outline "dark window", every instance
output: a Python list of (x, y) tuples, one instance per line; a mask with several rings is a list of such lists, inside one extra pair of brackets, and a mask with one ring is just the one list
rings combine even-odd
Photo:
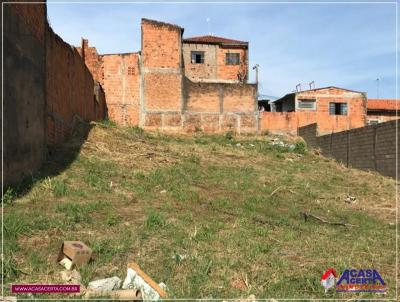
[(194, 64), (203, 64), (204, 62), (204, 52), (202, 51), (192, 51), (191, 54), (191, 63)]
[(332, 115), (347, 115), (347, 103), (329, 103), (329, 114)]
[(226, 53), (226, 65), (239, 65), (240, 63), (240, 54), (238, 53)]

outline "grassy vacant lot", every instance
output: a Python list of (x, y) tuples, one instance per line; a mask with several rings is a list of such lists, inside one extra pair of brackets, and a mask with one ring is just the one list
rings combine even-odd
[[(349, 298), (353, 297), (394, 298), (395, 276), (395, 181), (379, 175), (346, 168), (330, 160), (309, 152), (303, 154), (301, 147), (293, 151), (269, 144), (273, 136), (209, 136), (201, 133), (182, 137), (143, 132), (140, 128), (118, 128), (108, 122), (94, 126), (84, 144), (80, 146), (76, 138), (54, 152), (37, 177), (6, 194), (4, 213), (5, 284), (34, 282), (45, 283), (62, 283), (59, 273), (63, 268), (54, 261), (63, 240), (82, 240), (93, 249), (95, 258), (92, 263), (78, 268), (85, 284), (96, 279), (114, 276), (125, 277), (127, 262), (135, 261), (158, 282), (167, 283), (170, 298), (222, 298), (245, 297), (253, 293), (257, 298)], [(337, 293), (332, 290), (325, 294), (319, 280), (323, 271), (332, 266), (340, 273), (346, 268), (376, 268), (390, 287), (386, 294), (363, 294)], [(330, 225), (312, 218), (305, 221), (300, 213), (305, 211), (331, 222), (343, 222), (357, 226)], [(344, 201), (347, 195), (355, 196), (358, 202), (350, 204)]]

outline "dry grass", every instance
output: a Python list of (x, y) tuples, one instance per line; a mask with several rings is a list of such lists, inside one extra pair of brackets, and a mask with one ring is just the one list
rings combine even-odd
[[(116, 275), (123, 279), (128, 261), (135, 261), (158, 282), (164, 281), (170, 289), (170, 297), (187, 298), (230, 298), (255, 294), (257, 298), (328, 298), (383, 297), (376, 294), (356, 294), (329, 292), (325, 296), (318, 280), (327, 267), (334, 267), (339, 271), (349, 268), (377, 268), (389, 287), (386, 297), (393, 297), (395, 280), (395, 181), (374, 173), (348, 169), (333, 161), (310, 153), (300, 154), (270, 145), (271, 137), (244, 136), (240, 137), (210, 136), (199, 133), (194, 136), (178, 136), (144, 132), (138, 128), (119, 128), (100, 124), (95, 126), (82, 146), (79, 140), (72, 140), (57, 152), (57, 156), (43, 168), (42, 175), (58, 167), (56, 175), (35, 180), (24, 194), (20, 194), (5, 210), (5, 228), (6, 282), (61, 282), (59, 274), (62, 268), (54, 260), (62, 240), (72, 239), (83, 241), (93, 248), (96, 258), (91, 264), (79, 268), (84, 283), (95, 279)], [(304, 222), (300, 214), (304, 210), (330, 221), (354, 224), (353, 228), (323, 224), (312, 220)], [(357, 198), (356, 204), (348, 204), (344, 200), (348, 194)], [(70, 152), (76, 152), (71, 161), (64, 162)], [(295, 138), (284, 138), (293, 142)]]

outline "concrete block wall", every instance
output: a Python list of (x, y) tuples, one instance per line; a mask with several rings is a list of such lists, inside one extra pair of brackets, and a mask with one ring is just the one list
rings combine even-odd
[(398, 171), (398, 167), (396, 167), (396, 140), (399, 141), (399, 132), (396, 133), (397, 121), (390, 121), (384, 123), (357, 128), (346, 131), (320, 136), (316, 136), (317, 124), (310, 125), (299, 129), (299, 133), (307, 142), (310, 146), (321, 149), (323, 155), (334, 158), (347, 166), (367, 170), (375, 170), (384, 175), (395, 178)]
[[(339, 132), (329, 135), (330, 141), (329, 146), (330, 150), (329, 152), (331, 157), (333, 157), (338, 161), (344, 163), (346, 166), (349, 160), (349, 153), (347, 147), (348, 146), (349, 146), (349, 140), (348, 142), (350, 132)], [(357, 148), (358, 147), (357, 143), (350, 145)], [(318, 139), (317, 137), (317, 143), (318, 141), (319, 137)]]
[(396, 143), (398, 144), (400, 140), (399, 125), (397, 120), (381, 123), (375, 127), (376, 131), (375, 151), (375, 155), (376, 169), (379, 173), (393, 177), (396, 175), (396, 169), (399, 174), (399, 168), (396, 164), (396, 155), (399, 156), (399, 149), (397, 144), (397, 155), (396, 152)]
[(317, 124), (315, 123), (298, 128), (298, 135), (300, 136), (306, 141), (309, 148), (315, 148), (317, 147), (317, 143), (316, 139), (317, 135)]

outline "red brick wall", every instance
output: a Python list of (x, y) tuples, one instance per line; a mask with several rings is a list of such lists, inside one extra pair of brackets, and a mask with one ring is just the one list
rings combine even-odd
[(258, 132), (258, 115), (255, 109), (256, 95), (256, 85), (232, 83), (204, 83), (192, 82), (186, 78), (184, 88), (183, 114), (179, 111), (174, 111), (160, 110), (146, 114), (145, 127), (148, 129), (154, 129), (171, 132), (187, 132), (202, 131), (212, 133), (219, 133), (229, 131), (233, 131), (239, 133)]
[[(247, 49), (242, 49), (238, 48), (238, 49), (223, 48), (219, 47), (217, 54), (217, 78), (225, 80), (238, 80), (238, 74), (246, 75), (245, 79), (249, 78), (247, 74), (248, 72), (248, 62)], [(226, 53), (240, 53), (240, 65), (226, 65)]]
[(82, 39), (82, 46), (80, 47), (76, 47), (76, 49), (81, 56), (86, 65), (92, 74), (94, 80), (99, 82), (103, 85), (103, 65), (102, 58), (97, 52), (96, 48), (94, 47), (89, 47), (89, 41), (86, 39)]
[(114, 121), (121, 125), (139, 125), (140, 95), (140, 79), (139, 54), (135, 53), (113, 54), (99, 55), (95, 47), (89, 47), (89, 43), (87, 39), (82, 39), (82, 47), (76, 47), (77, 51), (82, 57), (95, 80), (101, 84), (104, 90), (106, 102), (108, 110), (108, 117)]
[(142, 109), (142, 115), (141, 119), (144, 126), (154, 127), (153, 124), (160, 120), (157, 116), (147, 115), (155, 111), (163, 111), (179, 113), (182, 111), (182, 82), (183, 78), (182, 65), (182, 44), (181, 40), (182, 32), (182, 28), (170, 24), (144, 19), (142, 19), (141, 27), (142, 31), (142, 51), (141, 49), (142, 60), (143, 82), (140, 84), (143, 90)]
[(177, 73), (168, 73), (150, 72), (144, 74), (144, 96), (145, 102), (144, 102), (146, 110), (170, 110), (179, 111), (181, 110), (182, 96), (182, 75)]
[[(17, 3), (15, 4), (8, 3), (3, 5), (11, 6), (13, 11), (19, 16), (21, 20), (29, 30), (34, 37), (41, 41), (44, 41), (47, 22), (45, 22), (43, 16), (46, 16), (47, 12), (46, 4), (36, 4), (38, 3), (30, 4), (16, 4), (22, 1), (13, 1)], [(24, 2), (38, 2), (33, 0), (23, 1)]]
[(286, 133), (296, 135), (298, 127), (302, 127), (313, 123), (317, 123), (320, 134), (336, 132), (350, 129), (364, 126), (364, 124), (361, 126), (350, 122), (349, 118), (345, 116), (332, 116), (321, 113), (313, 112), (261, 112), (261, 130), (267, 130), (273, 133), (286, 134)]
[(4, 122), (5, 135), (4, 140), (5, 183), (10, 184), (21, 180), (24, 176), (33, 172), (40, 167), (45, 155), (46, 144), (50, 145), (62, 143), (73, 129), (76, 117), (87, 121), (103, 119), (106, 113), (103, 90), (99, 85), (95, 88), (93, 78), (77, 51), (55, 34), (47, 22), (45, 4), (26, 4), (16, 3), (4, 5), (4, 70), (7, 76), (4, 80), (4, 103), (6, 114)]
[(2, 68), (4, 75), (3, 82), (3, 97), (2, 101), (4, 113), (0, 118), (4, 133), (2, 147), (4, 176), (3, 181), (3, 187), (11, 185), (26, 177), (31, 177), (32, 173), (40, 167), (45, 157), (46, 152), (45, 137), (45, 81), (45, 42), (46, 8), (45, 4), (2, 3), (2, 30), (3, 34), (2, 38), (3, 53)]
[(181, 33), (182, 29), (180, 27), (160, 22), (144, 19), (142, 19), (141, 27), (142, 29), (142, 54), (143, 66), (147, 68), (166, 68), (181, 69)]
[(255, 85), (245, 84), (225, 84), (224, 97), (224, 112), (248, 113), (257, 111), (256, 99), (256, 95), (257, 89)]
[(77, 50), (73, 48), (52, 31), (49, 27), (46, 34), (46, 70), (47, 74), (46, 85), (47, 89), (46, 93), (47, 129), (47, 141), (49, 145), (58, 144), (64, 141), (70, 133), (74, 124), (75, 115), (86, 121), (99, 120), (105, 118), (105, 107), (103, 93), (101, 89), (96, 90), (98, 95), (96, 99), (94, 80), (91, 73), (85, 65)]
[(102, 84), (105, 92), (109, 118), (122, 125), (139, 125), (140, 94), (140, 74), (138, 53), (129, 53), (125, 54), (102, 55), (102, 59), (103, 75)]
[(187, 80), (185, 83), (186, 104), (185, 109), (190, 112), (209, 112), (218, 113), (222, 112), (222, 105), (224, 94), (223, 87), (214, 83), (197, 83)]
[(185, 86), (186, 110), (192, 112), (209, 112), (242, 113), (254, 113), (256, 109), (256, 86), (251, 84), (231, 83), (206, 83), (192, 82), (186, 79)]

